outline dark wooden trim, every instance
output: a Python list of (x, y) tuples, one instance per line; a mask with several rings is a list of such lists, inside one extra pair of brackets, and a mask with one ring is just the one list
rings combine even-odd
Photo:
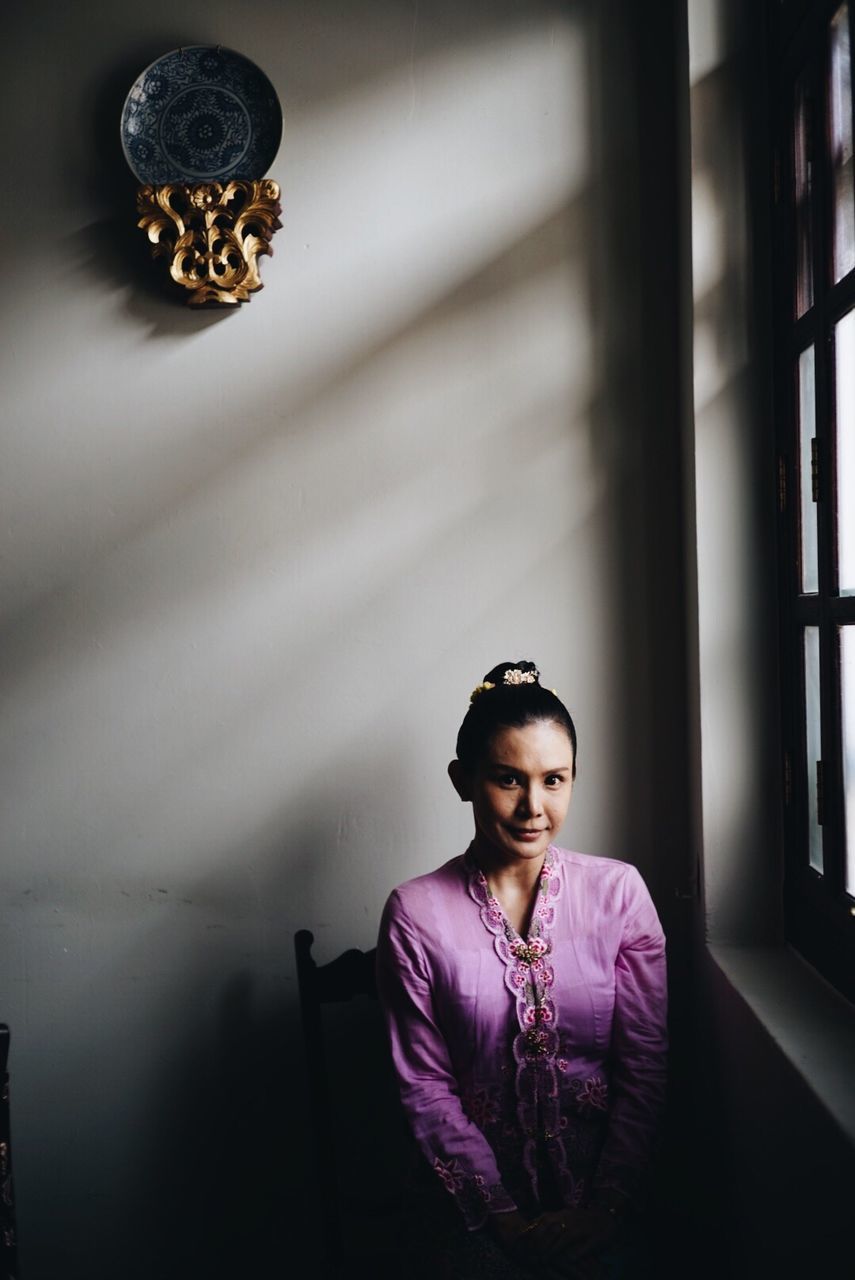
[[(855, 999), (855, 919), (852, 899), (845, 891), (845, 812), (839, 647), (839, 627), (855, 624), (855, 596), (839, 595), (836, 556), (836, 462), (834, 326), (855, 304), (855, 270), (836, 283), (831, 280), (833, 177), (828, 158), (828, 24), (842, 0), (808, 4), (793, 0), (768, 0), (770, 113), (779, 180), (769, 199), (773, 206), (774, 302), (774, 367), (777, 456), (783, 459), (788, 491), (786, 509), (779, 514), (780, 662), (782, 677), (782, 731), (784, 752), (789, 755), (792, 783), (784, 817), (785, 919), (788, 940), (850, 999)], [(816, 429), (820, 463), (817, 517), (819, 588), (817, 594), (801, 595), (800, 470), (796, 365), (799, 354), (812, 344), (815, 352), (816, 392)], [(806, 74), (814, 104), (811, 119), (813, 165), (812, 208), (813, 305), (805, 315), (795, 320), (795, 221), (792, 196), (794, 176), (792, 134), (796, 81)], [(804, 736), (805, 707), (803, 627), (818, 626), (820, 639), (823, 788), (823, 875), (808, 866), (808, 775)], [(850, 23), (855, 25), (855, 0), (850, 0)]]
[(10, 1086), (8, 1063), (11, 1037), (8, 1026), (0, 1023), (0, 1280), (13, 1280), (18, 1275), (16, 1226), (13, 1187), (10, 1105)]

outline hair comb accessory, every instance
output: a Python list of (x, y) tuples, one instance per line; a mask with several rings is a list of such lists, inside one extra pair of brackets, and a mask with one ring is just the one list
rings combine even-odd
[(512, 668), (505, 671), (503, 677), (503, 685), (536, 684), (539, 676), (539, 671), (523, 671), (519, 668)]
[(492, 682), (485, 682), (484, 683), (477, 685), (470, 695), (470, 704), (474, 702), (478, 696), (496, 687)]

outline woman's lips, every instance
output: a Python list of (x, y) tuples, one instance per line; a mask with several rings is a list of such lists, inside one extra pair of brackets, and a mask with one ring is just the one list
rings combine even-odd
[(544, 832), (543, 828), (535, 830), (511, 828), (512, 833), (515, 838), (527, 842), (535, 842)]

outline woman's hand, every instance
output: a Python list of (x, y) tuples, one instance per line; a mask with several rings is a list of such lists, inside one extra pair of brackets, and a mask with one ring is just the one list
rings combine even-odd
[(492, 1214), (489, 1220), (490, 1231), (501, 1247), (507, 1251), (511, 1251), (518, 1241), (530, 1227), (529, 1221), (517, 1210), (510, 1212)]
[(544, 1213), (520, 1232), (513, 1243), (512, 1252), (530, 1266), (533, 1262), (548, 1263), (554, 1270), (572, 1275), (577, 1275), (577, 1265), (605, 1246), (613, 1237), (616, 1227), (615, 1217), (601, 1208), (570, 1209)]

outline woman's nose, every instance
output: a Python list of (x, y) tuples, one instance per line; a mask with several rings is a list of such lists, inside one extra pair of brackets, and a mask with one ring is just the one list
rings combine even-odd
[(527, 815), (536, 816), (541, 811), (542, 805), (542, 798), (538, 787), (532, 785), (522, 791), (520, 799), (522, 809)]

